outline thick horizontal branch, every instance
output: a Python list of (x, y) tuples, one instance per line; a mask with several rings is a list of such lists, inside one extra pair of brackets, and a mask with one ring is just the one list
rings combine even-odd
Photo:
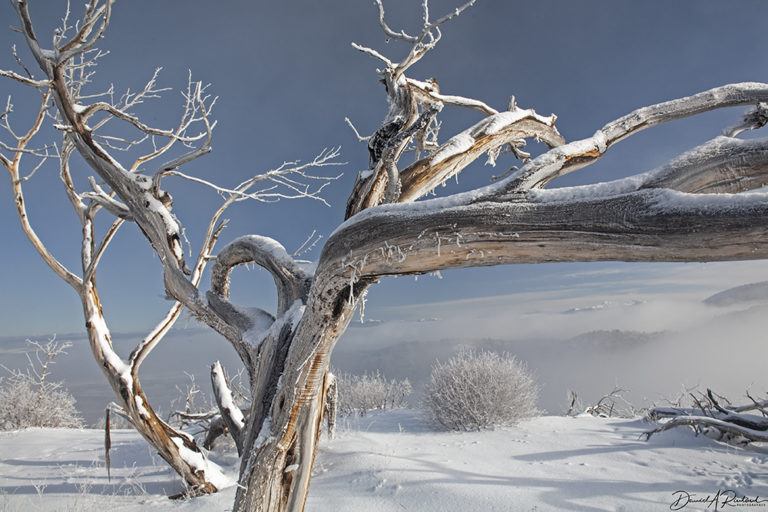
[(556, 190), (546, 191), (501, 203), (488, 202), (472, 203), (472, 194), (410, 204), (388, 205), (372, 208), (349, 220), (331, 236), (322, 255), (318, 272), (338, 273), (348, 279), (374, 279), (380, 276), (427, 272), (452, 268), (520, 263), (591, 261), (712, 261), (758, 259), (768, 257), (768, 193), (696, 195), (667, 190), (606, 191), (606, 197), (593, 198)]

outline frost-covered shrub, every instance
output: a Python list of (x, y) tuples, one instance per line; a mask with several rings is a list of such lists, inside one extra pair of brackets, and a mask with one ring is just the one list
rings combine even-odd
[(537, 414), (536, 403), (538, 396), (538, 388), (526, 367), (513, 356), (484, 351), (463, 350), (445, 363), (437, 362), (433, 368), (430, 379), (425, 388), (424, 402), (429, 418), (436, 426), (449, 430), (473, 431), (514, 424), (520, 420)]
[(401, 381), (393, 380), (388, 381), (377, 371), (372, 374), (357, 375), (343, 374), (337, 377), (338, 401), (338, 415), (345, 416), (355, 414), (364, 416), (369, 410), (399, 408), (404, 406), (407, 398), (412, 392), (411, 383), (406, 379)]
[(70, 344), (57, 344), (53, 338), (45, 345), (35, 342), (30, 342), (35, 348), (34, 354), (36, 363), (28, 353), (29, 365), (26, 371), (5, 369), (9, 374), (0, 378), (0, 430), (11, 430), (32, 427), (46, 427), (81, 428), (83, 423), (75, 406), (75, 399), (63, 386), (62, 382), (52, 382), (47, 379), (50, 373), (50, 367), (55, 357), (65, 352)]

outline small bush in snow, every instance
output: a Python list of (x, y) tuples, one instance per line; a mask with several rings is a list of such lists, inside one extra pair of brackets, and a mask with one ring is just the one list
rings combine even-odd
[(390, 380), (389, 382), (377, 371), (373, 374), (357, 375), (343, 374), (337, 377), (338, 401), (338, 415), (345, 416), (357, 414), (363, 417), (369, 410), (399, 408), (404, 406), (407, 398), (411, 394), (412, 388), (410, 382), (406, 379), (402, 381)]
[(58, 355), (67, 353), (65, 351), (71, 344), (58, 344), (53, 338), (46, 345), (30, 341), (34, 348), (35, 362), (28, 353), (29, 365), (26, 371), (5, 369), (10, 374), (0, 378), (0, 430), (12, 430), (30, 427), (82, 428), (83, 423), (75, 407), (75, 399), (63, 386), (62, 382), (52, 382), (47, 379), (50, 374), (50, 367)]
[(538, 388), (526, 367), (512, 355), (481, 351), (463, 350), (445, 363), (436, 362), (426, 387), (424, 401), (429, 417), (436, 426), (449, 430), (473, 431), (514, 424), (520, 420), (537, 414), (536, 403), (538, 396)]

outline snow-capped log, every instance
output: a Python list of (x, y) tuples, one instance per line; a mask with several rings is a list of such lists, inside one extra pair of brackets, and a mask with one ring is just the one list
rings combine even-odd
[[(704, 432), (715, 433), (719, 439), (742, 444), (752, 442), (768, 442), (768, 421), (765, 416), (768, 402), (764, 401), (759, 402), (751, 398), (753, 403), (743, 406), (721, 405), (710, 388), (700, 399), (692, 395), (697, 408), (667, 407), (653, 408), (646, 414), (649, 421), (660, 422), (661, 426), (644, 433), (646, 440), (654, 435), (676, 427), (685, 426), (693, 428), (697, 432)], [(758, 410), (763, 416), (750, 415), (743, 413)]]

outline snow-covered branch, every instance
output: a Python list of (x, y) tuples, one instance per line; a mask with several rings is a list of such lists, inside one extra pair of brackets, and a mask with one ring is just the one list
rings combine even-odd
[(516, 173), (500, 183), (504, 190), (511, 193), (545, 186), (555, 178), (582, 168), (596, 161), (614, 144), (642, 130), (664, 123), (721, 108), (743, 105), (749, 105), (768, 100), (768, 85), (760, 83), (740, 83), (722, 86), (690, 96), (638, 109), (623, 117), (609, 123), (595, 133), (592, 137), (567, 144), (546, 153), (531, 161)]
[(22, 76), (12, 71), (0, 69), (0, 76), (10, 78), (19, 82), (23, 84), (35, 87), (48, 87), (51, 85), (51, 81), (47, 80), (36, 80)]
[(441, 94), (435, 80), (424, 82), (409, 78), (405, 78), (407, 83), (416, 97), (418, 102), (423, 104), (434, 103), (438, 103), (446, 105), (462, 107), (476, 110), (488, 115), (494, 115), (500, 112), (481, 101), (456, 95), (447, 95)]
[(89, 183), (92, 189), (92, 192), (85, 192), (80, 195), (84, 199), (89, 199), (97, 203), (118, 218), (125, 220), (133, 220), (130, 211), (127, 206), (110, 195), (108, 194), (98, 185), (93, 177), (89, 177)]
[(216, 361), (211, 368), (211, 379), (215, 399), (221, 415), (237, 447), (238, 454), (241, 455), (243, 450), (243, 431), (245, 427), (245, 419), (240, 408), (235, 404), (233, 395), (228, 382), (226, 374), (220, 362)]
[(745, 140), (721, 136), (683, 154), (656, 170), (643, 177), (644, 181), (640, 188), (667, 188), (683, 192), (698, 193), (737, 193), (761, 188), (768, 184), (768, 174), (766, 170), (768, 163), (768, 139), (751, 139)]
[[(481, 101), (457, 95), (442, 94), (435, 78), (423, 81), (405, 77), (404, 72), (437, 44), (441, 36), (439, 26), (449, 21), (474, 4), (474, 0), (466, 3), (436, 21), (430, 21), (428, 0), (423, 0), (422, 5), (423, 30), (418, 36), (392, 30), (385, 21), (383, 3), (377, 0), (380, 24), (386, 36), (406, 42), (412, 46), (408, 56), (397, 64), (370, 48), (354, 44), (357, 49), (384, 61), (386, 69), (380, 71), (386, 90), (390, 107), (380, 128), (370, 137), (366, 138), (370, 155), (369, 170), (360, 173), (347, 203), (345, 218), (349, 218), (363, 210), (384, 203), (414, 201), (460, 171), (482, 154), (489, 153), (489, 162), (493, 163), (504, 148), (525, 160), (530, 156), (520, 150), (526, 138), (542, 139), (552, 148), (565, 142), (554, 127), (555, 115), (545, 118), (532, 111), (521, 110), (512, 101), (508, 112), (500, 112)], [(437, 136), (440, 124), (436, 119), (438, 112), (447, 105), (476, 110), (490, 117), (440, 145)], [(427, 150), (428, 156), (401, 170), (398, 163), (404, 152), (413, 142), (418, 155)]]
[(513, 111), (501, 112), (483, 119), (468, 129), (451, 138), (430, 155), (414, 163), (401, 172), (401, 177), (403, 190), (399, 198), (400, 202), (412, 201), (421, 197), (462, 170), (471, 163), (484, 154), (491, 153), (505, 145), (525, 138), (535, 138), (544, 142), (552, 148), (562, 145), (565, 141), (554, 126), (555, 116), (545, 117), (538, 115), (532, 110), (517, 109)]

